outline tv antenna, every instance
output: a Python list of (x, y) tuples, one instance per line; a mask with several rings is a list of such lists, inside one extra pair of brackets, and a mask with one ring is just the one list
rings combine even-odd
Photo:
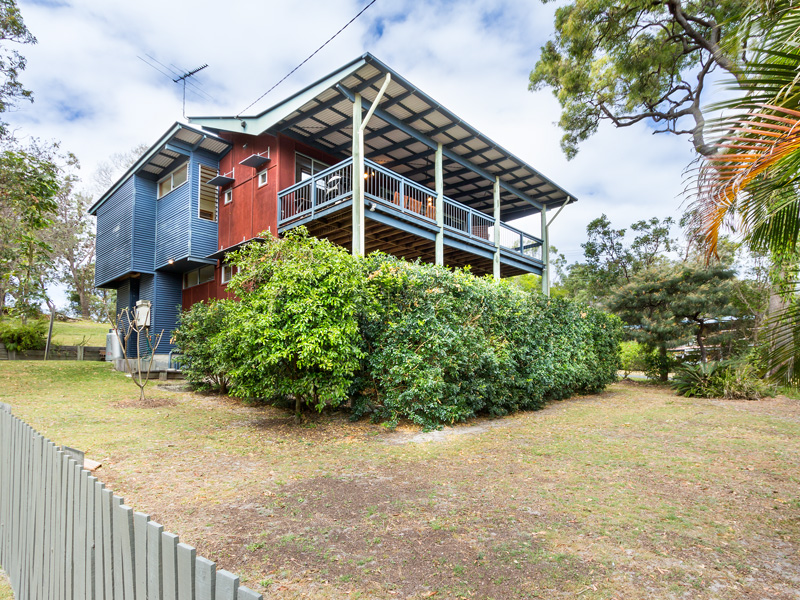
[(187, 83), (191, 87), (190, 91), (194, 92), (199, 97), (215, 102), (217, 101), (189, 78), (193, 76), (200, 71), (208, 67), (208, 63), (188, 71), (174, 65), (166, 65), (159, 61), (149, 54), (145, 54), (146, 59), (141, 56), (136, 56), (149, 66), (167, 77), (175, 83), (183, 82), (183, 117), (186, 118), (185, 110)]
[(200, 71), (208, 67), (208, 64), (204, 64), (194, 69), (186, 72), (178, 77), (173, 79), (174, 83), (183, 82), (183, 105), (182, 109), (183, 117), (186, 117), (185, 111), (186, 93), (186, 83), (187, 79), (191, 77)]

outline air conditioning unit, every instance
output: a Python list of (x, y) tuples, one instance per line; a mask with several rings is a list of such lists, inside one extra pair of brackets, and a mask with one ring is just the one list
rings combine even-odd
[(135, 315), (137, 328), (150, 327), (151, 319), (151, 308), (152, 304), (151, 301), (145, 300), (140, 300), (136, 302), (135, 311)]

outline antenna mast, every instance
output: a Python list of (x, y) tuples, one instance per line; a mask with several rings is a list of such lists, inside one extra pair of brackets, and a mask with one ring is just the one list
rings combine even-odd
[(183, 82), (183, 107), (182, 111), (184, 119), (186, 117), (185, 110), (186, 88), (186, 80), (200, 71), (208, 67), (208, 64), (204, 64), (190, 71), (186, 72), (182, 75), (172, 80), (176, 83)]

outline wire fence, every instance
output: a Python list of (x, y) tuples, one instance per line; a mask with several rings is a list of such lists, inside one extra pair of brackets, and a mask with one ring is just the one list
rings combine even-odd
[(66, 450), (55, 445), (13, 414), (7, 404), (0, 403), (0, 563), (9, 578), (16, 599), (97, 600), (260, 600), (261, 595), (239, 584), (239, 578), (230, 572), (217, 569), (214, 562), (197, 556), (194, 547), (179, 542), (178, 536), (164, 531), (163, 526), (151, 520), (147, 514), (136, 512), (88, 471)]

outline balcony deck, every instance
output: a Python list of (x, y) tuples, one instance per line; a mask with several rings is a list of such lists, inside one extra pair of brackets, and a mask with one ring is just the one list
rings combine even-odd
[[(378, 250), (411, 260), (418, 258), (426, 262), (434, 262), (437, 227), (435, 192), (372, 161), (365, 160), (365, 229), (366, 253)], [(279, 210), (278, 221), (279, 233), (304, 224), (312, 235), (325, 238), (350, 250), (352, 240), (353, 160), (349, 158), (278, 193)], [(476, 275), (492, 273), (492, 261), (497, 248), (495, 244), (495, 222), (491, 216), (445, 197), (443, 205), (444, 263), (452, 267), (470, 266)], [(502, 277), (528, 273), (542, 273), (541, 239), (501, 221), (498, 225)]]

